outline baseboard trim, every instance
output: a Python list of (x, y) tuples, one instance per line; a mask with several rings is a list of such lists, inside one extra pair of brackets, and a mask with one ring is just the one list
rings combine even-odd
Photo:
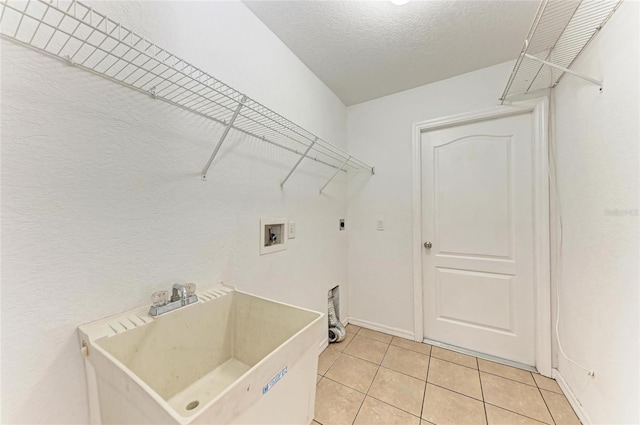
[(552, 371), (552, 377), (555, 379), (572, 407), (583, 425), (593, 425), (588, 415), (584, 409), (562, 375), (557, 369), (553, 368)]
[(346, 321), (350, 324), (368, 329), (383, 332), (395, 336), (411, 340), (414, 341), (414, 333), (409, 331), (404, 330), (397, 328), (379, 324), (364, 320), (349, 317)]

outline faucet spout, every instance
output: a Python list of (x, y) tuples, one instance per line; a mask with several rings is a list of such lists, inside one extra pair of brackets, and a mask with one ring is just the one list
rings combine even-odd
[(187, 302), (187, 290), (185, 286), (177, 283), (173, 285), (172, 290), (172, 294), (171, 301), (173, 302), (177, 301), (181, 301), (181, 306), (185, 306)]

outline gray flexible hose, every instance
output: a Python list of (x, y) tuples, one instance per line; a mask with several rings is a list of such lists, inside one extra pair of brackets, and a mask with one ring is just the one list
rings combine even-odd
[(337, 316), (335, 310), (334, 302), (334, 298), (332, 296), (328, 301), (328, 310), (329, 332), (329, 342), (340, 342), (345, 338), (346, 334), (346, 330), (344, 326), (340, 321)]

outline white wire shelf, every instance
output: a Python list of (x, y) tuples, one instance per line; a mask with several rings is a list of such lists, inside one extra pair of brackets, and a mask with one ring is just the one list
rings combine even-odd
[(602, 87), (602, 81), (595, 78), (577, 73), (570, 69), (578, 56), (605, 24), (622, 2), (622, 0), (543, 0), (537, 13), (500, 100), (503, 103), (512, 97), (556, 86), (565, 73), (584, 79)]
[(300, 155), (298, 161), (281, 184), (286, 182), (303, 159), (307, 158), (337, 169), (333, 177), (341, 171), (366, 171), (374, 174), (374, 168), (301, 127), (200, 69), (155, 44), (139, 34), (78, 1), (0, 0), (0, 33), (3, 37), (66, 61), (76, 67), (84, 69), (125, 86), (222, 124), (226, 127), (201, 175), (205, 181), (207, 172), (226, 136), (231, 128)]

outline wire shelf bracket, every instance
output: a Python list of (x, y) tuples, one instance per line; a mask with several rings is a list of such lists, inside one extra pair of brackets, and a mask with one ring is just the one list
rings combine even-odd
[(308, 147), (303, 154), (298, 160), (291, 170), (289, 172), (283, 181), (282, 181), (280, 186), (283, 187), (287, 181), (300, 164), (304, 158), (306, 158), (309, 152), (313, 147), (314, 146), (318, 139), (316, 138)]
[(61, 60), (114, 82), (223, 125), (224, 130), (201, 173), (201, 178), (206, 181), (211, 166), (230, 131), (234, 130), (253, 137), (300, 156), (293, 168), (281, 184), (282, 187), (305, 158), (335, 169), (339, 172), (365, 172), (374, 174), (373, 167), (289, 120), (199, 68), (80, 1), (70, 0), (0, 0), (0, 35), (4, 38)]
[(350, 159), (350, 155), (343, 163), (335, 172), (331, 177), (325, 184), (322, 188), (319, 189), (319, 194), (322, 194), (323, 191), (331, 182), (338, 174), (339, 172), (343, 170), (343, 168), (349, 160)]
[(511, 98), (540, 90), (555, 87), (566, 73), (599, 86), (600, 92), (603, 92), (603, 81), (574, 71), (570, 69), (580, 54), (602, 28), (621, 4), (623, 0), (543, 0), (540, 6), (500, 99), (502, 104)]
[(242, 108), (247, 100), (246, 96), (243, 96), (229, 122), (226, 126), (215, 148), (205, 166), (202, 171), (201, 176), (202, 180), (207, 180), (207, 173), (211, 165), (223, 143), (227, 136)]
[(525, 54), (525, 57), (538, 62), (544, 65), (546, 65), (558, 70), (562, 71), (562, 72), (570, 74), (599, 86), (602, 87), (603, 83), (602, 80), (597, 80), (580, 73), (572, 71), (572, 70), (539, 58), (529, 54)]

